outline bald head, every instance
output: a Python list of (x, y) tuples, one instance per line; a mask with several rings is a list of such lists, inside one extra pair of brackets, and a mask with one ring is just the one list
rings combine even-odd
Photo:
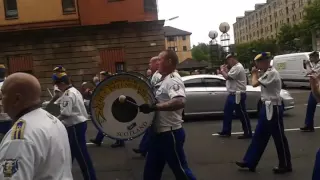
[(41, 87), (39, 81), (33, 76), (29, 74), (25, 73), (15, 73), (11, 75), (4, 81), (3, 87), (2, 85), (1, 89), (2, 95), (3, 96), (2, 103), (4, 107), (4, 111), (13, 119), (15, 119), (18, 114), (22, 111), (35, 105), (40, 103), (41, 89)]
[(157, 56), (153, 57), (152, 57), (149, 62), (149, 69), (151, 70), (152, 74), (156, 72), (158, 69), (158, 63), (159, 57)]

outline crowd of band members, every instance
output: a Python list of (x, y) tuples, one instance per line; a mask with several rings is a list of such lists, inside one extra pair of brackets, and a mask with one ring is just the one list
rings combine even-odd
[[(252, 139), (250, 144), (242, 160), (235, 164), (241, 168), (245, 168), (254, 173), (271, 136), (273, 137), (278, 155), (279, 163), (272, 171), (277, 174), (292, 172), (291, 156), (287, 139), (284, 130), (282, 101), (280, 94), (282, 81), (279, 74), (275, 68), (269, 65), (273, 55), (267, 52), (263, 52), (254, 57), (255, 66), (251, 69), (252, 77), (251, 82), (253, 87), (261, 86), (261, 109), (257, 126), (253, 135), (249, 118), (246, 111), (246, 91), (247, 79), (244, 68), (237, 58), (236, 54), (231, 53), (226, 56), (226, 62), (220, 68), (220, 73), (227, 81), (226, 86), (229, 93), (225, 104), (222, 130), (218, 132), (219, 137), (226, 138), (231, 137), (232, 118), (231, 114), (235, 111), (242, 124), (243, 134), (237, 138), (242, 139)], [(182, 109), (184, 108), (186, 99), (185, 88), (180, 76), (176, 71), (176, 67), (179, 61), (175, 51), (167, 50), (150, 59), (148, 76), (157, 101), (157, 104), (144, 104), (138, 107), (141, 113), (150, 113), (156, 111), (160, 112), (158, 120), (145, 132), (138, 148), (132, 151), (146, 157), (143, 180), (160, 180), (165, 163), (168, 163), (177, 180), (195, 180), (196, 178), (188, 166), (183, 148), (185, 140), (185, 133), (182, 126)], [(96, 180), (97, 178), (91, 159), (86, 146), (87, 110), (90, 114), (89, 108), (85, 109), (83, 99), (90, 100), (93, 89), (87, 88), (84, 82), (80, 92), (73, 86), (63, 66), (58, 66), (53, 71), (54, 95), (50, 103), (57, 101), (61, 109), (61, 113), (58, 117), (66, 128), (66, 132), (69, 138), (71, 156), (77, 160), (80, 166), (84, 179)], [(313, 52), (309, 54), (312, 65), (309, 69), (311, 91), (308, 103), (305, 126), (300, 129), (304, 132), (314, 132), (313, 117), (316, 105), (320, 100), (320, 73), (319, 52)], [(320, 180), (320, 149), (316, 156), (313, 174), (313, 180)], [(16, 139), (4, 139), (9, 143), (16, 141), (24, 143), (22, 136), (24, 132), (13, 129), (13, 134)], [(93, 82), (97, 85), (111, 74), (103, 70), (98, 76), (93, 78)], [(104, 137), (104, 133), (98, 132), (97, 137), (90, 142), (100, 146)], [(13, 128), (25, 128), (24, 123), (31, 123), (16, 119)], [(39, 114), (43, 114), (34, 103), (29, 105), (27, 114), (35, 110)], [(124, 147), (124, 141), (118, 141), (111, 147)], [(26, 77), (31, 82), (35, 80), (25, 75), (15, 75), (19, 77)], [(16, 163), (8, 158), (8, 167), (10, 163)], [(73, 116), (74, 110), (78, 114), (77, 118)], [(29, 167), (34, 170), (39, 167)], [(54, 120), (53, 117), (48, 116), (49, 119)], [(7, 147), (0, 146), (0, 150)], [(9, 169), (7, 173), (14, 172)], [(0, 72), (5, 68), (0, 67)], [(19, 176), (24, 174), (19, 172)], [(40, 91), (40, 87), (36, 91)]]

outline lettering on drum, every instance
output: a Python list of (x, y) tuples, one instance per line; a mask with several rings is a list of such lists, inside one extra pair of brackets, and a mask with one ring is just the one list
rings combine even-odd
[(94, 95), (92, 101), (94, 112), (98, 122), (101, 124), (107, 121), (107, 120), (104, 116), (103, 110), (105, 105), (104, 101), (107, 96), (112, 92), (118, 89), (129, 88), (135, 89), (139, 95), (143, 98), (145, 103), (148, 103), (149, 99), (149, 93), (148, 95), (149, 88), (147, 85), (132, 78), (119, 78), (112, 80), (110, 83), (106, 84), (102, 84), (103, 88), (100, 88), (98, 93)]
[(139, 126), (138, 126), (135, 128), (129, 131), (123, 132), (118, 132), (116, 133), (118, 137), (131, 137), (141, 132), (144, 132), (148, 127), (148, 123), (149, 122), (145, 121)]

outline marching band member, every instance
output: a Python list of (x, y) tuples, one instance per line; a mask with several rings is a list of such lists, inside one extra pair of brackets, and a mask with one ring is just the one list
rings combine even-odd
[(220, 137), (231, 137), (231, 125), (233, 117), (233, 112), (235, 111), (237, 115), (240, 119), (244, 133), (244, 134), (238, 137), (238, 139), (247, 139), (252, 137), (251, 125), (249, 117), (246, 111), (246, 89), (247, 81), (245, 71), (241, 63), (237, 59), (235, 54), (232, 53), (226, 56), (226, 61), (228, 65), (232, 69), (228, 70), (227, 65), (221, 65), (221, 73), (223, 77), (227, 80), (226, 85), (227, 91), (230, 93), (227, 97), (224, 109), (224, 114), (223, 127), (222, 131), (218, 133)]
[(39, 81), (33, 76), (25, 73), (14, 73), (7, 78), (1, 89), (3, 97), (2, 101), (3, 103), (5, 112), (12, 118), (14, 125), (6, 135), (2, 141), (0, 147), (0, 157), (1, 161), (0, 172), (0, 179), (21, 180), (35, 180), (44, 179), (53, 180), (58, 179), (69, 180), (73, 179), (71, 170), (72, 166), (70, 148), (66, 129), (62, 123), (57, 118), (40, 108), (40, 103), (41, 89)]
[[(59, 99), (59, 98), (62, 94), (62, 93), (56, 85), (54, 85), (54, 95), (50, 101), (49, 103), (51, 103), (49, 104), (53, 103)], [(54, 73), (59, 73), (66, 72), (66, 69), (63, 67), (59, 65), (60, 66), (56, 66), (53, 70)]]
[[(161, 78), (161, 74), (157, 73), (158, 74), (154, 74), (157, 72), (158, 68), (158, 63), (159, 57), (157, 56), (152, 58), (151, 58), (149, 62), (149, 69), (147, 70), (150, 70), (151, 74), (149, 77), (151, 85), (154, 86), (159, 79)], [(134, 152), (138, 154), (140, 154), (145, 157), (148, 151), (148, 150), (150, 139), (151, 128), (147, 129), (140, 142), (139, 147), (138, 149), (133, 149)]]
[[(312, 74), (314, 75), (310, 76), (310, 82), (312, 93), (317, 102), (320, 102), (320, 86), (319, 74)], [(315, 162), (313, 172), (312, 180), (319, 180), (320, 178), (320, 148), (317, 153)]]
[(250, 171), (254, 172), (257, 165), (266, 147), (271, 136), (273, 137), (277, 151), (278, 156), (279, 160), (279, 165), (272, 170), (275, 174), (292, 172), (291, 157), (287, 139), (284, 133), (283, 116), (283, 111), (280, 94), (281, 88), (281, 80), (278, 71), (274, 68), (270, 66), (271, 55), (268, 53), (263, 52), (263, 53), (257, 55), (254, 59), (258, 68), (265, 73), (259, 78), (258, 70), (253, 66), (252, 73), (252, 86), (254, 87), (261, 86), (261, 99), (263, 103), (261, 109), (257, 126), (251, 143), (246, 153), (242, 162), (236, 162), (237, 165), (242, 168), (249, 168)]
[[(305, 126), (299, 129), (303, 132), (314, 132), (314, 115), (316, 110), (317, 102), (312, 93), (313, 92), (310, 92), (307, 108), (305, 120)], [(320, 64), (319, 53), (315, 51), (309, 54), (310, 61), (313, 65), (313, 68), (310, 67), (312, 71), (307, 74), (315, 73), (320, 73)]]
[[(90, 142), (98, 146), (101, 146), (103, 140), (105, 136), (102, 132), (99, 131), (97, 134), (96, 138), (94, 139), (90, 139)], [(112, 74), (106, 71), (101, 71), (99, 74), (99, 78), (100, 82), (99, 83), (101, 82)], [(113, 148), (124, 147), (125, 145), (124, 141), (122, 140), (116, 140), (116, 142), (110, 146)]]
[(83, 176), (85, 180), (96, 180), (96, 176), (95, 171), (88, 152), (86, 144), (86, 135), (88, 115), (85, 108), (83, 98), (80, 92), (70, 84), (69, 79), (66, 73), (53, 74), (53, 82), (63, 93), (60, 99), (60, 106), (61, 112), (58, 117), (62, 122), (66, 126), (70, 143), (72, 159), (72, 161), (75, 157), (81, 169)]
[[(10, 129), (12, 125), (12, 122), (9, 116), (5, 113), (4, 112), (3, 108), (2, 101), (0, 100), (0, 116), (2, 121), (0, 125), (0, 133), (2, 134), (6, 134)], [(0, 88), (1, 88), (4, 82), (6, 73), (6, 69), (4, 65), (2, 64), (0, 64)], [(0, 93), (0, 99), (1, 99), (2, 99), (1, 90)]]
[(159, 72), (162, 76), (160, 81), (155, 86), (155, 96), (159, 103), (154, 105), (146, 104), (142, 104), (139, 108), (142, 113), (149, 113), (153, 111), (159, 111), (159, 116), (152, 127), (154, 127), (156, 135), (152, 136), (144, 170), (144, 180), (160, 180), (165, 163), (167, 162), (175, 175), (176, 179), (181, 180), (185, 179), (194, 180), (196, 179), (189, 168), (186, 159), (183, 147), (185, 139), (185, 133), (182, 127), (182, 112), (186, 101), (185, 88), (180, 76), (175, 76), (173, 72), (174, 72), (179, 61), (175, 52), (171, 50), (165, 50), (159, 54)]

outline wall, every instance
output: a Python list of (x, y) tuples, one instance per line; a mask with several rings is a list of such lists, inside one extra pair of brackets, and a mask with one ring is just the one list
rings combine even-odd
[(27, 23), (40, 23), (52, 21), (76, 20), (78, 19), (78, 15), (77, 13), (69, 14), (64, 15), (62, 9), (62, 0), (50, 0), (46, 1), (42, 0), (29, 0), (27, 1), (17, 0), (18, 12), (18, 18), (16, 19), (10, 19), (6, 20), (4, 15), (5, 13), (3, 1), (0, 2), (0, 27), (6, 25), (26, 24)]
[(148, 21), (158, 20), (157, 12), (149, 13), (144, 12), (144, 0), (91, 0), (93, 1), (87, 0), (78, 0), (79, 11), (79, 15), (81, 19), (81, 25), (87, 25), (106, 24), (112, 22), (127, 21), (129, 22)]
[[(183, 41), (182, 36), (177, 36), (175, 37), (175, 41), (168, 41), (166, 37), (165, 39), (165, 43), (166, 47), (167, 50), (169, 47), (177, 47), (176, 52), (179, 58), (179, 62), (181, 62), (187, 59), (188, 58), (192, 58), (191, 47), (190, 35), (188, 35), (187, 37), (186, 35), (186, 40), (184, 40)], [(183, 46), (185, 46), (187, 47), (187, 51), (185, 51), (183, 50)]]
[(77, 27), (46, 30), (37, 30), (21, 32), (0, 33), (0, 63), (8, 64), (8, 60), (11, 56), (27, 54), (32, 56), (33, 62), (33, 73), (39, 80), (42, 86), (43, 96), (49, 98), (46, 88), (52, 89), (51, 79), (53, 67), (57, 65), (63, 65), (71, 76), (72, 80), (76, 87), (80, 86), (82, 79), (79, 73), (83, 73), (83, 80), (87, 81), (91, 81), (93, 76), (100, 71), (100, 59), (99, 49), (112, 48), (124, 48), (124, 59), (127, 71), (136, 71), (145, 73), (150, 57), (157, 55), (160, 51), (164, 49), (164, 33), (162, 29), (164, 21), (155, 21), (151, 22), (131, 23), (126, 23), (115, 25), (109, 25), (85, 27)]

